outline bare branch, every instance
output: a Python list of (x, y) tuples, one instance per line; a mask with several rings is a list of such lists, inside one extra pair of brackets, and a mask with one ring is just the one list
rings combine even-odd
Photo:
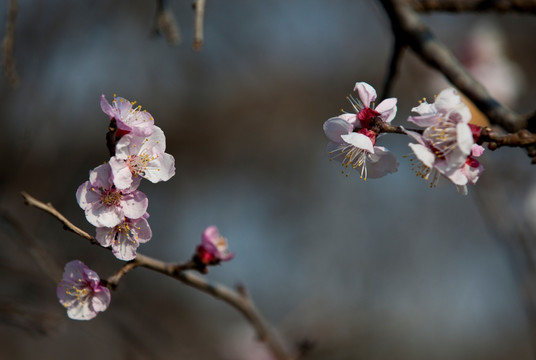
[[(247, 319), (257, 332), (258, 336), (261, 341), (265, 342), (276, 358), (280, 360), (288, 360), (293, 359), (288, 355), (286, 350), (257, 309), (249, 296), (244, 296), (245, 291), (235, 291), (223, 285), (211, 283), (201, 276), (188, 272), (183, 271), (194, 267), (190, 262), (186, 264), (178, 264), (168, 263), (138, 253), (136, 259), (126, 264), (115, 274), (107, 280), (112, 287), (117, 286), (118, 282), (126, 273), (135, 268), (140, 266), (166, 275), (176, 279), (189, 286), (211, 295), (218, 299), (222, 300), (236, 309)], [(68, 220), (49, 203), (45, 204), (26, 193), (21, 192), (26, 204), (37, 208), (50, 214), (59, 220), (63, 225), (65, 229), (71, 231), (94, 244), (98, 243), (94, 237), (77, 227)]]
[(499, 12), (514, 12), (536, 14), (536, 1), (532, 0), (497, 0), (493, 1), (487, 0), (410, 0), (410, 4), (416, 11), (425, 12), (439, 11), (452, 12), (482, 12), (486, 11)]
[(19, 78), (15, 68), (14, 52), (15, 40), (15, 30), (16, 20), (18, 8), (17, 0), (9, 0), (7, 13), (8, 13), (6, 29), (6, 33), (3, 40), (3, 53), (4, 57), (3, 61), (4, 71), (5, 75), (9, 82), (12, 87), (16, 87), (19, 82)]
[(193, 46), (195, 50), (199, 50), (202, 48), (204, 40), (203, 27), (204, 18), (205, 4), (205, 0), (195, 0), (193, 6), (195, 10), (194, 38), (194, 44)]
[(176, 45), (180, 44), (181, 40), (181, 36), (179, 28), (178, 23), (173, 13), (169, 7), (169, 2), (166, 0), (157, 0), (157, 9), (155, 19), (155, 23), (153, 32), (156, 34), (160, 34), (163, 33), (166, 38), (167, 42), (171, 45)]
[(495, 100), (481, 84), (477, 82), (459, 62), (449, 49), (436, 38), (415, 12), (408, 2), (401, 0), (380, 0), (390, 18), (394, 36), (401, 42), (408, 45), (422, 60), (442, 73), (447, 79), (470, 99), (488, 118), (492, 124), (498, 125), (509, 132), (515, 132), (527, 127), (527, 117), (518, 115)]
[(397, 36), (394, 40), (393, 50), (390, 61), (386, 78), (385, 79), (381, 99), (385, 99), (389, 96), (393, 83), (398, 73), (398, 68), (406, 47), (404, 43), (403, 44)]

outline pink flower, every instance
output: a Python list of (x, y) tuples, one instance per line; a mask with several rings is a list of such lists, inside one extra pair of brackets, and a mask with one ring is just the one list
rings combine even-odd
[(215, 226), (208, 226), (202, 234), (202, 243), (197, 248), (196, 254), (195, 258), (203, 265), (217, 265), (222, 261), (226, 261), (230, 260), (234, 257), (234, 253), (230, 253), (228, 250), (227, 240), (219, 234), (218, 228)]
[(347, 98), (350, 102), (357, 114), (351, 114), (349, 113), (339, 116), (354, 126), (354, 128), (368, 128), (370, 124), (371, 119), (378, 116), (383, 122), (390, 123), (394, 118), (397, 111), (397, 98), (389, 98), (384, 100), (375, 106), (374, 101), (376, 100), (377, 96), (375, 89), (367, 83), (363, 82), (357, 82), (353, 90), (358, 92), (358, 98), (356, 99), (351, 95)]
[(125, 217), (133, 219), (137, 219), (143, 216), (147, 210), (148, 200), (146, 196), (140, 191), (136, 190), (139, 184), (139, 180), (135, 182), (128, 188), (119, 190), (113, 184), (113, 178), (111, 168), (109, 164), (104, 164), (99, 166), (90, 172), (89, 180), (84, 183), (77, 188), (76, 196), (79, 206), (84, 209), (87, 220), (93, 225), (97, 227), (114, 227), (122, 222)]
[(129, 134), (122, 137), (117, 143), (115, 156), (110, 159), (110, 164), (114, 178), (114, 185), (119, 189), (124, 189), (130, 187), (135, 179), (139, 176), (149, 180), (154, 183), (161, 181), (168, 181), (175, 173), (174, 159), (173, 156), (164, 152), (166, 145), (164, 133), (159, 127), (155, 126), (152, 134), (146, 137), (140, 137)]
[(100, 103), (102, 111), (111, 117), (109, 119), (115, 119), (117, 123), (119, 137), (125, 134), (131, 133), (137, 136), (147, 136), (153, 133), (154, 119), (149, 113), (144, 110), (142, 111), (140, 106), (132, 108), (136, 102), (132, 103), (125, 99), (114, 95), (114, 99), (111, 105), (102, 94)]
[(425, 137), (415, 132), (408, 131), (405, 133), (418, 142), (409, 144), (418, 161), (416, 163), (411, 158), (412, 165), (412, 169), (417, 175), (426, 180), (431, 180), (430, 187), (435, 187), (441, 175), (454, 183), (461, 194), (467, 195), (467, 184), (475, 184), (484, 168), (475, 158), (481, 155), (484, 149), (479, 145), (473, 144), (471, 154), (466, 157), (463, 163), (456, 168), (449, 166), (447, 159), (442, 156), (438, 156), (437, 151)]
[(137, 255), (136, 251), (140, 244), (147, 242), (152, 238), (152, 232), (146, 219), (150, 216), (147, 212), (141, 218), (135, 219), (124, 218), (122, 222), (114, 227), (98, 227), (96, 230), (96, 239), (102, 246), (106, 247), (111, 246), (113, 253), (118, 259), (128, 261), (134, 259)]
[(99, 277), (97, 273), (90, 269), (82, 262), (78, 260), (73, 260), (65, 265), (62, 281), (57, 285), (57, 296), (60, 302), (67, 310), (67, 314), (71, 319), (80, 320), (89, 320), (95, 317), (98, 313), (106, 310), (109, 305), (111, 298), (109, 289), (102, 285)]
[(376, 133), (365, 128), (360, 129), (358, 132), (353, 132), (353, 125), (345, 119), (337, 116), (326, 121), (323, 126), (326, 136), (331, 140), (327, 147), (327, 150), (331, 160), (333, 159), (342, 163), (343, 167), (356, 169), (361, 167), (360, 177), (365, 180), (368, 178), (378, 178), (397, 171), (398, 165), (395, 155), (383, 147), (375, 146), (376, 140)]
[(436, 98), (434, 103), (430, 104), (424, 101), (418, 106), (411, 110), (418, 113), (418, 116), (410, 116), (407, 120), (425, 128), (423, 136), (427, 145), (437, 157), (445, 160), (445, 170), (451, 170), (459, 168), (465, 161), (467, 157), (471, 153), (471, 149), (474, 143), (472, 132), (469, 122), (471, 118), (471, 113), (467, 106), (462, 102), (455, 89), (449, 88), (442, 91)]

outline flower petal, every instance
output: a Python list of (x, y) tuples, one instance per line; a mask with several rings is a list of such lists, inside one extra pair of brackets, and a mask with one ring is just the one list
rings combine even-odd
[(338, 143), (342, 143), (341, 135), (349, 134), (353, 130), (353, 126), (347, 121), (339, 117), (334, 117), (329, 119), (323, 124), (323, 128), (326, 135), (331, 141)]
[(397, 172), (399, 163), (398, 162), (395, 154), (389, 151), (385, 147), (374, 146), (375, 153), (369, 155), (369, 162), (367, 162), (367, 178), (379, 178), (391, 173)]
[(346, 135), (342, 135), (341, 137), (345, 142), (358, 148), (363, 149), (369, 152), (370, 153), (374, 153), (374, 146), (370, 138), (365, 135), (358, 133), (351, 133)]
[(359, 97), (365, 108), (366, 107), (370, 107), (371, 102), (372, 102), (376, 99), (377, 95), (376, 91), (375, 90), (372, 86), (365, 82), (357, 82), (354, 87), (354, 91), (358, 91)]
[(389, 123), (393, 120), (396, 114), (397, 110), (397, 99), (395, 98), (387, 98), (389, 99), (385, 99), (379, 104), (378, 104), (374, 110), (380, 113), (380, 117), (384, 122)]

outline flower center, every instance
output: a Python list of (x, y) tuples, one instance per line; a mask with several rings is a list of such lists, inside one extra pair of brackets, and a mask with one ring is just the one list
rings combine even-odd
[[(82, 279), (78, 279), (79, 283), (65, 288), (65, 293), (70, 296), (76, 298), (72, 300), (75, 301), (82, 303), (85, 303), (90, 295), (90, 292), (87, 287), (86, 284), (82, 283)], [(69, 307), (72, 305), (72, 301), (70, 301), (63, 304), (64, 307)]]
[(380, 115), (380, 113), (368, 107), (366, 107), (362, 109), (357, 113), (357, 117), (361, 124), (362, 128), (366, 128), (370, 127), (371, 118), (372, 119)]
[(145, 176), (145, 172), (147, 168), (149, 162), (154, 160), (159, 156), (151, 156), (145, 152), (138, 155), (130, 156), (127, 160), (127, 164), (133, 176)]
[(111, 190), (103, 192), (101, 199), (102, 203), (103, 203), (108, 206), (118, 206), (121, 200), (122, 196), (122, 194), (118, 191), (114, 189), (111, 189)]
[(440, 119), (437, 124), (426, 129), (423, 135), (430, 142), (430, 146), (433, 150), (437, 158), (443, 158), (449, 153), (457, 147), (457, 134), (456, 125), (450, 121), (446, 120)]

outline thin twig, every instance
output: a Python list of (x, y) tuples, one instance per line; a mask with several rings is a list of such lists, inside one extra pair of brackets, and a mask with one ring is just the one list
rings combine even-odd
[(12, 87), (16, 87), (19, 83), (19, 77), (16, 70), (15, 65), (14, 55), (15, 39), (15, 30), (16, 20), (18, 8), (17, 0), (9, 0), (8, 7), (8, 14), (7, 18), (6, 33), (3, 40), (3, 54), (4, 59), (3, 63), (5, 76)]
[[(265, 343), (277, 359), (282, 360), (289, 360), (293, 358), (288, 355), (285, 348), (276, 335), (271, 329), (257, 309), (249, 296), (244, 296), (242, 291), (235, 291), (223, 285), (211, 283), (201, 276), (188, 272), (183, 271), (190, 265), (169, 263), (138, 253), (134, 261), (128, 263), (117, 273), (111, 277), (108, 281), (117, 284), (121, 277), (134, 268), (141, 266), (166, 275), (176, 279), (189, 286), (211, 295), (218, 299), (222, 300), (236, 309), (247, 319), (257, 332), (259, 339)], [(27, 205), (35, 207), (50, 214), (59, 220), (63, 225), (64, 229), (71, 231), (94, 244), (97, 243), (96, 239), (84, 231), (77, 227), (68, 220), (49, 203), (45, 204), (22, 191), (22, 195)]]
[(501, 12), (515, 12), (525, 14), (532, 14), (536, 13), (536, 1), (532, 0), (501, 0), (497, 1), (481, 0), (410, 0), (411, 5), (416, 11), (425, 12), (439, 11), (450, 12), (482, 12), (486, 11)]
[(389, 96), (393, 83), (398, 73), (398, 67), (403, 55), (406, 48), (405, 44), (401, 42), (399, 38), (395, 36), (392, 55), (391, 54), (391, 59), (389, 65), (387, 75), (384, 82), (382, 94), (381, 99), (385, 99)]
[(194, 31), (194, 42), (193, 47), (195, 50), (199, 50), (202, 48), (204, 40), (203, 27), (204, 20), (205, 4), (205, 0), (195, 0), (193, 6), (195, 10)]

